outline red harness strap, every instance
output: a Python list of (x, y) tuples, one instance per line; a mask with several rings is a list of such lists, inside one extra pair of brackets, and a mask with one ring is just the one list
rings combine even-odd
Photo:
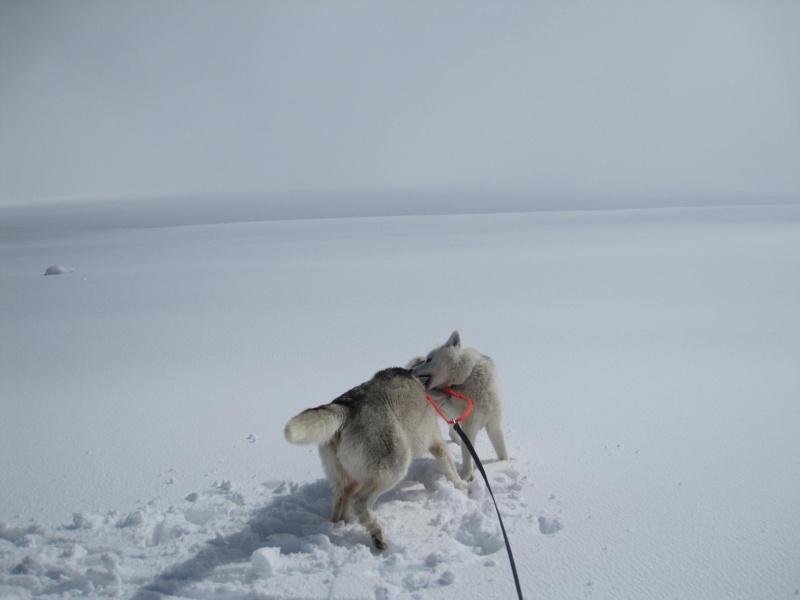
[(463, 421), (471, 412), (473, 408), (473, 400), (456, 392), (449, 387), (444, 387), (443, 391), (454, 397), (458, 398), (468, 403), (468, 406), (465, 412), (458, 418), (451, 420), (447, 418), (433, 400), (430, 395), (426, 395), (427, 399), (441, 417), (450, 425)]

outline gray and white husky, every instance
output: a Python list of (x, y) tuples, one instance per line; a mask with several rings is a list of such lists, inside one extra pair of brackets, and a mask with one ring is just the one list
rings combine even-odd
[(286, 439), (293, 444), (318, 444), (323, 466), (334, 493), (332, 521), (346, 520), (351, 499), (355, 515), (371, 535), (377, 549), (387, 548), (387, 538), (373, 511), (373, 505), (377, 498), (400, 482), (407, 473), (411, 459), (421, 457), (430, 452), (436, 459), (446, 477), (459, 489), (465, 489), (439, 429), (436, 412), (427, 400), (421, 381), (407, 369), (392, 368), (380, 371), (370, 380), (348, 391), (328, 404), (306, 410), (289, 420), (284, 432)]
[[(498, 376), (493, 362), (490, 358), (471, 348), (462, 348), (459, 332), (454, 331), (446, 343), (430, 352), (426, 358), (416, 357), (407, 365), (423, 382), (426, 388), (448, 418), (455, 418), (464, 413), (465, 403), (441, 391), (446, 386), (474, 401), (473, 411), (461, 424), (463, 431), (474, 445), (476, 434), (485, 427), (499, 460), (509, 459), (502, 428), (503, 402)], [(473, 469), (472, 457), (462, 443), (462, 466), (461, 475), (468, 480), (472, 477)], [(460, 438), (451, 429), (451, 439), (460, 444)]]

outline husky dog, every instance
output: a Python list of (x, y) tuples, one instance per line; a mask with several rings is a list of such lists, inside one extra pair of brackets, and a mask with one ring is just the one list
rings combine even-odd
[[(502, 428), (503, 403), (498, 377), (493, 361), (472, 348), (462, 348), (459, 332), (455, 330), (446, 343), (430, 352), (426, 358), (418, 357), (411, 361), (407, 367), (421, 380), (442, 411), (451, 419), (460, 416), (465, 410), (464, 402), (440, 390), (449, 387), (474, 401), (473, 411), (461, 424), (463, 431), (474, 445), (476, 434), (485, 427), (499, 460), (509, 459)], [(462, 466), (461, 475), (467, 480), (471, 479), (473, 471), (472, 456), (462, 443)], [(460, 444), (460, 437), (451, 429), (451, 439)]]
[(376, 547), (381, 550), (387, 547), (387, 538), (372, 509), (377, 498), (400, 482), (407, 473), (411, 459), (421, 457), (430, 452), (436, 459), (446, 477), (459, 489), (464, 490), (465, 486), (458, 476), (453, 460), (441, 435), (435, 410), (429, 403), (421, 381), (406, 369), (393, 368), (380, 371), (370, 380), (348, 391), (328, 404), (306, 410), (289, 420), (284, 432), (287, 441), (294, 444), (318, 444), (323, 466), (334, 493), (332, 521), (346, 520), (351, 499), (357, 519), (369, 532)]

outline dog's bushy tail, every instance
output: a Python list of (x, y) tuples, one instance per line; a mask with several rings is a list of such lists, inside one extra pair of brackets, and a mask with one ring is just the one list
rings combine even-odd
[(346, 416), (346, 408), (339, 404), (331, 403), (315, 408), (305, 410), (291, 419), (285, 427), (284, 434), (287, 441), (294, 444), (323, 444), (331, 440), (344, 423)]

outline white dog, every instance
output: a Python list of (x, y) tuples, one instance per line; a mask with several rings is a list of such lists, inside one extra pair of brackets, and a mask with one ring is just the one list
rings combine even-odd
[[(430, 352), (426, 358), (419, 357), (412, 360), (408, 366), (423, 383), (433, 399), (450, 419), (462, 415), (466, 407), (464, 401), (451, 397), (441, 389), (448, 387), (474, 401), (473, 411), (461, 424), (463, 431), (474, 445), (476, 434), (485, 427), (499, 460), (509, 459), (502, 428), (503, 404), (498, 377), (493, 361), (488, 357), (471, 348), (462, 348), (459, 332), (455, 330), (446, 343)], [(462, 476), (468, 480), (472, 478), (473, 466), (471, 455), (462, 443)], [(460, 444), (457, 434), (451, 430), (452, 439)]]

